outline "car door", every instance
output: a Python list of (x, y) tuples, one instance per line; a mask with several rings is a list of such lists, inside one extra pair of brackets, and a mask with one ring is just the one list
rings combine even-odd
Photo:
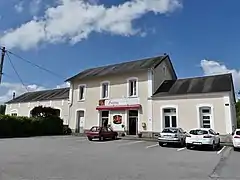
[(109, 138), (113, 138), (114, 136), (115, 135), (113, 130), (109, 127), (107, 128), (108, 132), (108, 136)]
[(101, 130), (101, 135), (103, 138), (107, 138), (108, 134), (106, 126), (105, 128), (104, 126)]

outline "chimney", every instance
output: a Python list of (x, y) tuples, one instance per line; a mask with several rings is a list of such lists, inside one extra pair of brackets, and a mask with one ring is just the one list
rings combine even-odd
[(164, 56), (167, 56), (167, 53), (164, 53)]
[(14, 100), (16, 95), (14, 91), (13, 93), (13, 97), (12, 97)]

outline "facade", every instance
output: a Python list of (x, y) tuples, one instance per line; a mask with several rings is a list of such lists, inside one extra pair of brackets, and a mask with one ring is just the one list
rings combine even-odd
[(59, 89), (47, 90), (42, 91), (30, 92), (24, 94), (18, 97), (14, 98), (6, 103), (6, 110), (5, 114), (16, 116), (25, 116), (30, 117), (31, 115), (31, 110), (38, 106), (42, 106), (51, 107), (59, 110), (59, 114), (62, 119), (64, 120), (64, 124), (68, 124), (69, 105), (68, 104), (69, 92), (69, 88), (63, 88)]
[(201, 127), (210, 127), (222, 134), (226, 134), (231, 133), (236, 126), (236, 119), (234, 91), (232, 80), (232, 76), (229, 74), (181, 79), (177, 79), (176, 75), (168, 55), (141, 60), (95, 68), (86, 70), (67, 80), (71, 83), (70, 92), (70, 127), (77, 132), (83, 132), (84, 129), (88, 129), (95, 125), (111, 125), (116, 131), (125, 132), (130, 135), (135, 135), (140, 132), (145, 136), (153, 136), (158, 133), (165, 127), (181, 127), (187, 131), (192, 128)]
[(139, 132), (152, 132), (152, 125), (151, 119), (149, 122), (149, 117), (151, 114), (152, 101), (147, 99), (153, 95), (153, 91), (159, 87), (164, 80), (171, 80), (177, 78), (169, 57), (170, 56), (161, 56), (112, 65), (90, 69), (86, 70), (67, 80), (71, 83), (70, 90), (70, 127), (77, 132), (82, 132), (86, 129), (88, 129), (95, 125), (110, 125), (117, 131), (121, 132), (125, 131), (128, 135), (135, 135)]
[(22, 116), (30, 116), (33, 108), (40, 105), (53, 107), (60, 110), (60, 117), (64, 120), (64, 124), (68, 125), (75, 133), (82, 133), (93, 126), (110, 125), (115, 130), (119, 132), (124, 132), (129, 135), (136, 135), (141, 132), (145, 136), (154, 136), (160, 132), (166, 127), (180, 127), (187, 131), (193, 128), (202, 127), (211, 128), (222, 134), (228, 134), (233, 132), (237, 125), (235, 106), (235, 102), (236, 104), (233, 82), (231, 74), (226, 74), (182, 79), (178, 79), (168, 55), (127, 62), (84, 70), (78, 74), (66, 80), (70, 83), (70, 88), (59, 89), (26, 93), (6, 103), (6, 114)]
[(231, 73), (230, 74), (218, 75), (184, 79), (180, 79), (173, 81), (165, 81), (159, 88), (152, 97), (153, 103), (153, 117), (155, 117), (153, 121), (154, 127), (153, 131), (158, 132), (165, 127), (177, 126), (181, 126), (184, 130), (188, 131), (193, 128), (199, 127), (206, 128), (211, 128), (220, 133), (221, 134), (228, 134), (233, 132), (237, 125), (235, 106), (235, 99)]

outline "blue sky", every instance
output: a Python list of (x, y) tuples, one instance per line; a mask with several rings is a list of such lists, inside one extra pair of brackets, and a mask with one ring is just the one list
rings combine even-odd
[[(115, 63), (168, 53), (172, 61), (179, 78), (232, 72), (234, 78), (236, 91), (240, 88), (240, 63), (238, 59), (240, 52), (240, 26), (239, 21), (240, 13), (238, 9), (240, 5), (240, 0), (224, 1), (215, 1), (203, 0), (199, 1), (183, 0), (138, 0), (134, 1), (116, 0), (112, 1), (106, 0), (62, 0), (9, 0), (0, 2), (0, 44), (5, 46), (9, 50), (35, 63), (60, 74), (63, 78), (58, 78), (31, 65), (11, 55), (11, 59), (23, 81), (32, 90), (37, 90), (62, 86), (65, 79), (86, 68)], [(18, 95), (25, 91), (13, 70), (6, 55), (5, 61), (3, 82), (0, 88), (0, 101), (4, 101), (10, 98), (13, 90)]]

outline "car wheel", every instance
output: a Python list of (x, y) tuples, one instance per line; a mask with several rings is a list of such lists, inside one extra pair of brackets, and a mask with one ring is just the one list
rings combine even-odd
[(184, 143), (185, 145), (183, 138), (180, 143), (180, 146), (183, 147), (184, 147)]
[(212, 145), (212, 150), (215, 151), (216, 149), (216, 145), (214, 141)]
[(163, 143), (159, 142), (159, 146), (163, 147)]
[(92, 138), (90, 137), (87, 138), (89, 139), (87, 140), (92, 141)]
[(99, 138), (100, 141), (103, 141), (104, 139), (103, 135), (102, 137), (101, 135)]
[(235, 151), (237, 151), (237, 148), (235, 147), (232, 149)]
[(186, 146), (187, 149), (190, 149), (191, 147), (191, 145), (187, 143)]
[(115, 134), (112, 139), (115, 140), (117, 139), (117, 136)]

